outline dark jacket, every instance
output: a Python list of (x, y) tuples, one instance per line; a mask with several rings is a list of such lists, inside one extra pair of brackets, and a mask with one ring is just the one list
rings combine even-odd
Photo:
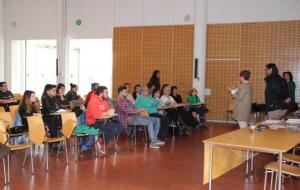
[(78, 100), (78, 96), (77, 93), (71, 90), (69, 91), (68, 92), (65, 97), (65, 101), (68, 103), (73, 100)]
[(65, 95), (63, 100), (61, 100), (61, 96), (60, 95), (56, 95), (55, 100), (56, 98), (56, 102), (59, 107), (60, 108), (65, 109), (68, 105), (67, 101), (65, 100)]
[(159, 78), (155, 78), (154, 77), (150, 78), (150, 79), (147, 85), (150, 89), (152, 86), (155, 86), (156, 89), (160, 89), (160, 87), (161, 87)]
[(31, 106), (31, 111), (28, 113), (26, 109), (26, 107), (22, 106), (19, 107), (19, 114), (21, 118), (22, 122), (23, 125), (27, 128), (28, 128), (27, 117), (32, 116), (33, 116), (34, 113), (38, 113), (37, 112), (35, 109), (34, 105)]
[(57, 112), (55, 111), (59, 110), (59, 106), (57, 105), (56, 100), (55, 98), (52, 98), (48, 96), (42, 96), (41, 100), (42, 102), (42, 108), (41, 110), (42, 114), (47, 114)]
[(269, 111), (273, 111), (279, 109), (286, 109), (288, 108), (286, 103), (284, 101), (289, 97), (288, 93), (288, 89), (286, 81), (277, 74), (271, 74), (265, 78), (266, 86), (265, 90), (266, 110)]

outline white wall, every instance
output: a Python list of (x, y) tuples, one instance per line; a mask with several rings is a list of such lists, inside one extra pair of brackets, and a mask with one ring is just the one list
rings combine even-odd
[(218, 23), (226, 23), (249, 22), (277, 21), (282, 20), (300, 20), (300, 0), (209, 0), (208, 3), (207, 17), (207, 21), (209, 24)]
[[(9, 82), (11, 78), (10, 58), (11, 40), (18, 39), (57, 39), (58, 49), (58, 57), (61, 64), (59, 68), (60, 70), (59, 80), (62, 81), (67, 74), (65, 70), (67, 61), (66, 51), (67, 43), (69, 38), (113, 38), (113, 26), (136, 26), (159, 25), (184, 24), (195, 24), (195, 15), (202, 15), (195, 12), (195, 2), (205, 0), (0, 0), (0, 2), (4, 1), (4, 32), (5, 50), (4, 55), (6, 64), (4, 69), (5, 79)], [(207, 0), (207, 23), (225, 23), (266, 21), (291, 20), (300, 20), (300, 0)], [(1, 23), (1, 2), (0, 5), (0, 56), (1, 54)], [(82, 22), (81, 26), (76, 26), (75, 22), (79, 18)], [(185, 21), (184, 17), (189, 17), (189, 21)], [(63, 6), (66, 1), (66, 7)]]
[(4, 11), (3, 6), (4, 1), (2, 0), (0, 0), (0, 81), (3, 81), (4, 79), (4, 23), (3, 25), (4, 19)]

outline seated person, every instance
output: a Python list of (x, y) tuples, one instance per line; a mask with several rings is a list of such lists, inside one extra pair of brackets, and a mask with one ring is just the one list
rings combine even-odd
[(170, 122), (169, 118), (163, 115), (161, 115), (158, 113), (158, 109), (157, 109), (160, 104), (160, 101), (150, 95), (150, 91), (148, 87), (147, 86), (143, 86), (145, 87), (142, 87), (142, 94), (138, 96), (136, 100), (135, 105), (138, 109), (144, 109), (148, 111), (149, 115), (149, 116), (159, 118), (160, 120), (160, 125), (161, 127), (158, 136), (161, 140), (165, 140), (168, 134)]
[(23, 98), (21, 102), (20, 103), (18, 111), (19, 114), (22, 122), (22, 124), (24, 127), (24, 128), (28, 129), (27, 117), (32, 116), (33, 116), (34, 113), (37, 113), (37, 111), (35, 107), (34, 103), (36, 99), (35, 94), (35, 92), (28, 90), (26, 90), (23, 95)]
[(77, 93), (78, 89), (78, 86), (76, 84), (72, 84), (71, 82), (70, 87), (70, 89), (66, 95), (65, 97), (65, 101), (68, 103), (73, 100), (78, 100), (80, 98)]
[(122, 85), (125, 86), (127, 90), (127, 97), (126, 98), (134, 104), (135, 103), (135, 99), (131, 93), (131, 84), (127, 82)]
[(94, 83), (91, 84), (91, 91), (87, 94), (85, 102), (85, 106), (86, 108), (88, 104), (93, 93), (94, 95), (96, 93), (96, 89), (99, 87), (99, 83), (94, 82)]
[(4, 107), (5, 111), (9, 111), (9, 105), (16, 105), (18, 104), (16, 100), (14, 100), (14, 97), (11, 91), (8, 90), (8, 86), (6, 82), (0, 82), (0, 105)]
[(187, 101), (190, 105), (189, 104), (189, 109), (195, 119), (197, 119), (201, 126), (205, 127), (205, 113), (208, 111), (205, 105), (201, 104), (201, 101), (198, 95), (197, 89), (196, 88), (192, 88), (194, 89), (191, 89), (189, 95), (187, 99)]
[(57, 86), (56, 91), (56, 101), (59, 107), (59, 108), (63, 109), (67, 109), (66, 108), (68, 105), (67, 101), (65, 99), (65, 85), (61, 83), (60, 82)]
[(159, 145), (162, 145), (166, 143), (157, 139), (159, 131), (160, 125), (160, 120), (159, 118), (151, 117), (144, 117), (140, 116), (141, 111), (142, 112), (146, 110), (142, 109), (137, 110), (133, 103), (127, 99), (126, 100), (127, 94), (127, 89), (125, 86), (121, 86), (118, 90), (118, 94), (119, 96), (117, 101), (116, 102), (116, 106), (118, 110), (119, 116), (119, 120), (126, 129), (127, 129), (129, 125), (140, 125), (147, 126), (149, 137), (151, 142), (150, 144), (150, 148), (159, 148)]
[(58, 127), (60, 124), (60, 119), (58, 116), (49, 114), (54, 113), (59, 110), (59, 107), (57, 103), (55, 98), (56, 96), (56, 86), (51, 84), (47, 84), (44, 89), (44, 91), (41, 98), (42, 106), (41, 112), (43, 115), (43, 119), (45, 123), (45, 125), (49, 127), (50, 137), (57, 137), (58, 135)]
[(171, 95), (177, 104), (178, 103), (183, 103), (183, 101), (181, 95), (178, 94), (178, 90), (177, 86), (172, 86), (171, 89)]
[(104, 146), (108, 144), (110, 140), (117, 136), (124, 130), (120, 124), (116, 122), (109, 119), (110, 116), (111, 118), (111, 110), (112, 110), (109, 105), (107, 100), (108, 98), (108, 92), (107, 88), (103, 86), (99, 86), (96, 90), (96, 93), (91, 95), (91, 98), (88, 105), (86, 112), (86, 120), (88, 125), (95, 128), (98, 128), (104, 132), (105, 136), (105, 138), (104, 145), (100, 147), (102, 152), (105, 147)]
[(134, 90), (132, 95), (135, 100), (136, 100), (137, 96), (141, 94), (141, 85), (140, 84), (136, 84), (134, 87)]
[(196, 125), (196, 123), (190, 114), (182, 107), (186, 105), (183, 103), (177, 103), (171, 95), (171, 90), (169, 85), (163, 85), (163, 86), (162, 90), (163, 94), (160, 99), (161, 103), (161, 107), (167, 112), (167, 116), (172, 120), (180, 123), (181, 125), (179, 126), (184, 134), (186, 135), (190, 135), (190, 131), (189, 133), (186, 129), (186, 127), (195, 127)]

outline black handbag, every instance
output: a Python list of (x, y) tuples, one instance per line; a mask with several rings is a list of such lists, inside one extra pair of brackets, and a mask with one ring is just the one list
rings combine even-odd
[(298, 104), (295, 102), (292, 102), (288, 103), (288, 112), (291, 113), (297, 111), (299, 108)]

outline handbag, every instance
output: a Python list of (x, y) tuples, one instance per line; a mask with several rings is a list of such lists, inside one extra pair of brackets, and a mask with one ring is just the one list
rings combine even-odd
[(297, 111), (299, 108), (298, 104), (295, 102), (291, 102), (287, 104), (288, 106), (288, 112), (291, 113)]

